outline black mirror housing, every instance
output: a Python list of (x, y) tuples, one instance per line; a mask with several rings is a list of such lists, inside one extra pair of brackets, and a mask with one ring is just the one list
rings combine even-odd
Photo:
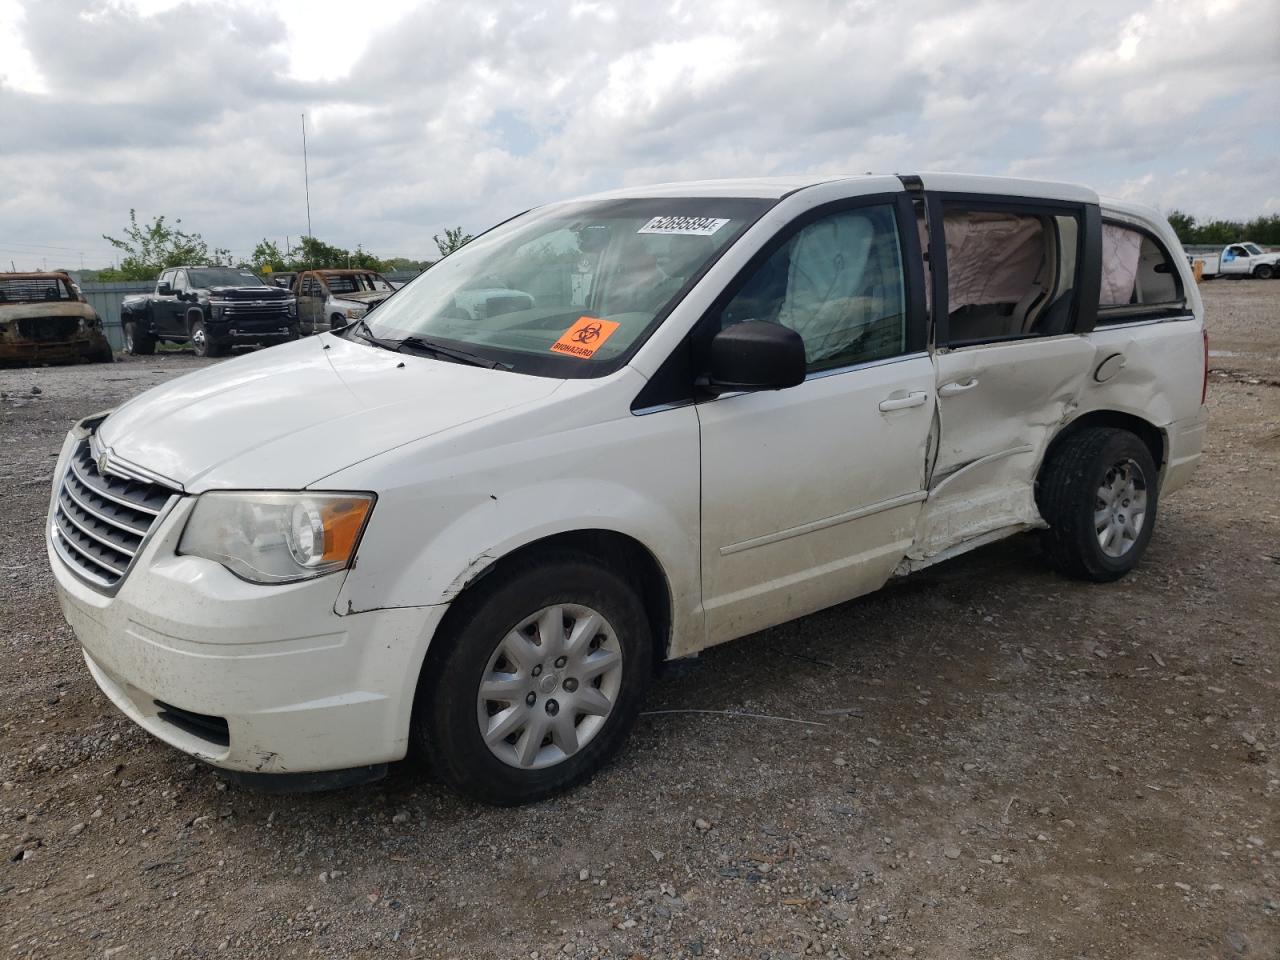
[(780, 324), (749, 320), (728, 326), (715, 335), (710, 344), (707, 376), (699, 384), (714, 393), (784, 389), (803, 382), (808, 370), (803, 340), (797, 332)]
[(157, 285), (156, 294), (160, 296), (168, 296), (172, 294), (172, 286), (167, 282), (162, 282)]

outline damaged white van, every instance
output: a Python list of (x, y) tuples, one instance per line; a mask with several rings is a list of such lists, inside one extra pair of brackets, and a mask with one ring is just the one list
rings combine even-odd
[(492, 803), (528, 802), (581, 781), (621, 747), (638, 712), (655, 665), (867, 593), (890, 579), (1016, 532), (1038, 529), (1050, 561), (1069, 576), (1107, 582), (1131, 570), (1150, 543), (1161, 498), (1187, 482), (1203, 448), (1206, 346), (1200, 299), (1176, 237), (1157, 212), (1064, 184), (933, 174), (695, 183), (640, 188), (536, 208), (500, 225), (444, 260), (350, 328), (210, 366), (78, 423), (67, 438), (57, 468), (46, 534), (62, 605), (97, 684), (124, 713), (170, 745), (267, 788), (314, 789), (375, 778), (417, 746), (450, 785)]

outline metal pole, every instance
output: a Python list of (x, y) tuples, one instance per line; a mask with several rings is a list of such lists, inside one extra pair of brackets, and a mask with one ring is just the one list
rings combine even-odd
[(313, 236), (312, 231), (310, 205), (309, 202), (309, 175), (307, 159), (306, 132), (305, 113), (301, 114), (302, 128), (302, 141), (304, 161), (304, 182), (306, 194), (306, 207), (307, 213), (308, 235)]

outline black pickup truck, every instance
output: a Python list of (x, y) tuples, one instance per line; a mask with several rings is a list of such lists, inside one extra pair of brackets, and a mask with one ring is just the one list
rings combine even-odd
[(220, 266), (182, 266), (163, 270), (152, 294), (124, 297), (121, 308), (125, 351), (134, 355), (152, 355), (157, 342), (190, 343), (197, 356), (222, 356), (234, 345), (247, 343), (272, 344), (299, 338), (296, 297), (289, 291), (270, 286), (249, 270)]

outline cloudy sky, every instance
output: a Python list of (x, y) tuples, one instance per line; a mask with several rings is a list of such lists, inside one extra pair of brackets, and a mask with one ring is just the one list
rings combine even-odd
[(246, 255), (262, 236), (281, 241), (306, 231), (299, 116), (307, 114), (313, 232), (328, 242), (410, 257), (435, 255), (431, 235), (457, 223), (474, 232), (537, 203), (619, 185), (704, 177), (948, 170), (1078, 180), (1104, 191), (1206, 216), (1244, 217), (1280, 210), (1279, 23), (1271, 0), (1066, 0), (884, 2), (880, 0), (647, 0), (643, 2), (320, 0), (0, 0), (0, 261), (21, 267), (101, 265), (112, 255), (100, 234), (119, 233), (129, 210), (180, 218), (212, 243)]

